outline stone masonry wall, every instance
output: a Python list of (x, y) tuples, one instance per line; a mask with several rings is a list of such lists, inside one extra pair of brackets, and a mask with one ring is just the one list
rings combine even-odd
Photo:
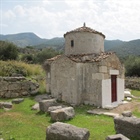
[[(65, 38), (65, 55), (70, 56), (68, 55), (75, 54), (73, 55), (80, 54), (89, 54), (93, 53), (100, 54), (102, 52), (104, 52), (104, 37), (101, 35), (88, 32), (84, 32), (80, 33), (76, 32), (78, 33), (71, 33), (66, 35)], [(74, 42), (74, 46), (72, 48), (71, 45), (71, 40), (75, 41)]]
[(126, 77), (125, 80), (125, 88), (136, 89), (140, 90), (140, 77)]
[(38, 92), (39, 86), (37, 83), (33, 83), (33, 82), (28, 80), (24, 77), (0, 77), (0, 98), (12, 98), (26, 96), (36, 94)]

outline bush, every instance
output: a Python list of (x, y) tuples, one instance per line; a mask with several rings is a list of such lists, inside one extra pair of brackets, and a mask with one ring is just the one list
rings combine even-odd
[(35, 63), (39, 63), (42, 64), (46, 61), (45, 60), (53, 57), (60, 54), (59, 52), (51, 48), (46, 48), (42, 50), (42, 51), (35, 55)]
[(12, 43), (7, 42), (3, 41), (0, 41), (0, 60), (5, 60), (3, 61), (8, 60), (16, 60), (18, 56), (18, 51), (17, 46)]
[(43, 70), (41, 66), (39, 65), (31, 64), (27, 64), (23, 62), (13, 61), (0, 61), (0, 76), (10, 76), (14, 73), (18, 74), (22, 74), (24, 76), (39, 75), (41, 75), (43, 72)]
[(140, 78), (140, 56), (130, 56), (128, 57), (127, 57), (124, 63), (125, 65), (126, 72), (126, 76), (139, 76)]
[(24, 54), (23, 56), (22, 54), (21, 61), (23, 61), (29, 63), (34, 63), (34, 55), (30, 54)]

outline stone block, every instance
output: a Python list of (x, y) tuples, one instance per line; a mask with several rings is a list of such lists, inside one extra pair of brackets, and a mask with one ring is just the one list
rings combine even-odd
[(0, 97), (5, 97), (5, 95), (7, 92), (7, 90), (3, 90), (5, 91), (0, 91)]
[(132, 117), (132, 112), (130, 111), (125, 111), (121, 114), (125, 117)]
[(51, 111), (54, 111), (58, 109), (62, 109), (62, 106), (52, 106), (50, 107), (49, 107), (47, 112), (50, 114)]
[(48, 127), (46, 133), (46, 140), (88, 140), (90, 135), (89, 130), (84, 128), (80, 128), (69, 124), (58, 122), (57, 122), (53, 124)]
[(20, 95), (26, 96), (30, 94), (26, 91), (22, 90), (20, 93), (22, 94)]
[(140, 139), (140, 118), (130, 117), (126, 117), (120, 116), (122, 117), (115, 117), (114, 120), (115, 127), (116, 133), (120, 133), (129, 138), (133, 137), (138, 138)]
[(6, 98), (11, 98), (11, 92), (9, 91), (7, 91), (4, 96)]
[(21, 84), (21, 89), (24, 90), (28, 91), (30, 88), (30, 81), (23, 81)]
[(31, 109), (34, 110), (39, 110), (37, 111), (41, 110), (39, 108), (39, 103), (37, 103), (33, 105)]
[(126, 91), (125, 89), (124, 94), (124, 95), (127, 99), (127, 97), (132, 97), (131, 92), (130, 91)]
[(37, 90), (35, 89), (39, 88), (39, 84), (31, 82), (30, 83), (30, 89), (33, 90)]
[(131, 101), (133, 99), (129, 97), (125, 98), (128, 100), (126, 101)]
[(13, 98), (12, 103), (18, 104), (24, 101), (24, 98), (16, 98), (18, 99), (14, 99)]
[(0, 102), (0, 109), (4, 108), (3, 107), (3, 103), (5, 102)]
[(11, 82), (8, 87), (8, 90), (20, 90), (21, 88), (21, 83), (17, 82)]
[(121, 134), (117, 134), (115, 135), (111, 135), (106, 138), (106, 140), (131, 140), (129, 139), (123, 135)]
[(7, 91), (8, 89), (8, 83), (4, 81), (0, 82), (0, 92), (3, 91)]
[(97, 80), (95, 79), (100, 80), (104, 79), (104, 74), (102, 73), (93, 73), (92, 75), (92, 79), (93, 79)]
[(10, 98), (15, 98), (19, 97), (20, 93), (19, 95), (18, 91), (9, 91), (10, 93)]
[(102, 73), (107, 73), (107, 66), (100, 66), (99, 68), (99, 72)]
[(37, 83), (34, 83), (30, 81), (25, 79), (25, 77), (1, 77), (0, 88), (0, 97), (7, 98), (15, 98), (24, 96), (29, 95), (36, 94), (38, 92), (39, 86)]
[(54, 110), (56, 111), (51, 111), (50, 113), (52, 122), (53, 121), (63, 121), (71, 119), (75, 116), (75, 112), (73, 108), (74, 107), (65, 107), (65, 108)]
[(39, 89), (39, 88), (32, 90), (29, 92), (31, 96), (32, 95), (36, 95), (38, 93)]
[(3, 102), (3, 107), (6, 108), (12, 108), (12, 103), (10, 102)]
[(41, 111), (46, 112), (47, 112), (49, 107), (51, 106), (55, 106), (57, 103), (56, 104), (56, 99), (50, 99), (48, 100), (43, 100), (39, 102), (39, 107)]

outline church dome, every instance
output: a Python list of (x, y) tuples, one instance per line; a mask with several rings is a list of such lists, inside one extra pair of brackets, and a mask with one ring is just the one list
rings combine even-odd
[(84, 26), (65, 33), (64, 35), (65, 41), (65, 55), (69, 56), (72, 55), (87, 54), (96, 53), (94, 54), (99, 54), (103, 52), (104, 52), (104, 43), (105, 35), (100, 32), (97, 31), (90, 28), (91, 27), (86, 27), (85, 23)]

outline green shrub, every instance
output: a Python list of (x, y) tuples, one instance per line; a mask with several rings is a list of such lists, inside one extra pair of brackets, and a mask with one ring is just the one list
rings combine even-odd
[(4, 41), (0, 41), (0, 60), (16, 60), (18, 56), (18, 51), (17, 46), (12, 43), (6, 42)]
[(21, 61), (23, 61), (27, 63), (34, 63), (34, 55), (30, 54), (23, 54), (21, 58)]
[(130, 56), (128, 57), (127, 57), (124, 63), (125, 65), (126, 72), (126, 76), (139, 76), (140, 78), (140, 56)]
[(44, 49), (35, 55), (35, 63), (39, 63), (42, 64), (46, 61), (45, 60), (53, 57), (60, 54), (59, 52), (51, 48), (46, 48)]

